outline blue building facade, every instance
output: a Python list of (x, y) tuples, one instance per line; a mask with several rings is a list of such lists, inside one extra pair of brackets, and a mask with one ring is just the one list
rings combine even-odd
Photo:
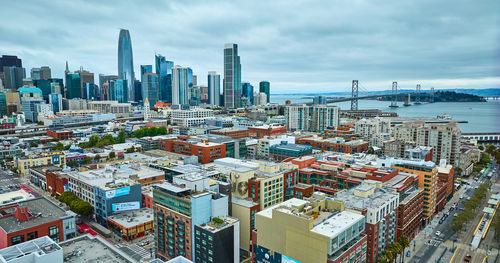
[(120, 102), (120, 103), (124, 103), (128, 102), (128, 85), (127, 80), (117, 79), (115, 80), (111, 80), (109, 84), (109, 96), (110, 100), (114, 100)]
[(118, 78), (123, 80), (127, 80), (127, 87), (128, 101), (135, 101), (134, 82), (135, 79), (133, 63), (133, 56), (131, 40), (129, 31), (125, 29), (121, 29), (119, 34), (118, 53)]
[(242, 83), (242, 97), (244, 97), (248, 98), (251, 104), (254, 104), (254, 99), (253, 95), (254, 91), (254, 87), (249, 83), (245, 82), (246, 83)]
[(208, 103), (212, 105), (219, 106), (221, 105), (220, 98), (220, 75), (218, 74), (214, 71), (210, 71), (209, 73), (208, 71)]
[(108, 217), (112, 215), (115, 212), (120, 211), (120, 207), (124, 207), (126, 206), (132, 208), (136, 206), (139, 210), (142, 199), (141, 184), (133, 184), (135, 185), (116, 187), (111, 190), (106, 187), (96, 186), (94, 187), (95, 205), (94, 209), (95, 211), (96, 221), (101, 224), (105, 224)]
[(259, 84), (259, 90), (261, 93), (265, 93), (267, 96), (267, 103), (270, 103), (270, 82), (268, 81), (261, 81)]
[(166, 60), (164, 56), (157, 55), (155, 56), (156, 66), (156, 72), (159, 76), (159, 89), (160, 91), (159, 100), (168, 103), (172, 103), (172, 69), (175, 62)]

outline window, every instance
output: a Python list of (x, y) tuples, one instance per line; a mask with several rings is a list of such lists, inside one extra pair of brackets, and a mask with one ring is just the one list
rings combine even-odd
[(24, 235), (20, 235), (12, 237), (12, 245), (18, 244), (24, 242)]
[(36, 231), (32, 232), (27, 234), (27, 240), (30, 240), (38, 238), (38, 232)]

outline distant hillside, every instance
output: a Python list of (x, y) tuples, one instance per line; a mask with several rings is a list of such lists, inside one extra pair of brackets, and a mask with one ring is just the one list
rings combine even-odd
[[(437, 91), (434, 95), (434, 102), (486, 102), (486, 99), (484, 97), (470, 94), (461, 93), (457, 93), (454, 91)], [(427, 102), (431, 100), (430, 93), (422, 93), (419, 99), (423, 102)], [(378, 99), (384, 101), (390, 101), (392, 97), (385, 97)], [(404, 101), (405, 96), (398, 96), (397, 101)], [(401, 91), (404, 92), (406, 91)]]
[[(500, 88), (492, 88), (488, 89), (437, 89), (434, 91), (442, 91), (447, 92), (445, 91), (460, 93), (486, 97), (500, 96)], [(329, 92), (327, 93), (304, 93), (282, 94), (271, 94), (274, 95), (297, 95), (312, 96), (316, 95), (337, 96), (351, 96), (351, 92)], [(389, 94), (393, 91), (389, 90), (382, 90), (380, 91), (374, 91), (364, 92), (360, 91), (360, 96), (365, 95)], [(415, 90), (406, 89), (402, 89), (398, 92), (414, 92)], [(427, 89), (421, 91), (423, 93), (427, 93), (431, 91)]]

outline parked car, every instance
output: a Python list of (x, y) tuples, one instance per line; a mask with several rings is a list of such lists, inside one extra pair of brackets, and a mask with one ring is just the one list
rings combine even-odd
[(439, 232), (438, 230), (435, 234), (437, 235), (435, 236), (440, 236), (441, 234), (440, 230)]
[(471, 260), (471, 256), (472, 255), (468, 254), (464, 257), (464, 262), (470, 262)]

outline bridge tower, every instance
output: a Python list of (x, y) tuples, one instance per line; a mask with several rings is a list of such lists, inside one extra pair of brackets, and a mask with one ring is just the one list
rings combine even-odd
[(429, 102), (432, 103), (434, 102), (434, 87), (431, 87), (430, 98)]
[[(353, 99), (351, 101), (351, 111), (359, 110), (358, 109), (358, 80), (353, 80), (352, 83), (352, 97)], [(354, 99), (355, 98), (357, 99)]]
[(418, 84), (416, 85), (415, 100), (414, 104), (421, 104), (420, 99), (421, 86), (422, 85)]
[(392, 92), (391, 103), (389, 107), (398, 107), (397, 102), (397, 96), (398, 92), (397, 87), (397, 82), (393, 82), (392, 85)]

